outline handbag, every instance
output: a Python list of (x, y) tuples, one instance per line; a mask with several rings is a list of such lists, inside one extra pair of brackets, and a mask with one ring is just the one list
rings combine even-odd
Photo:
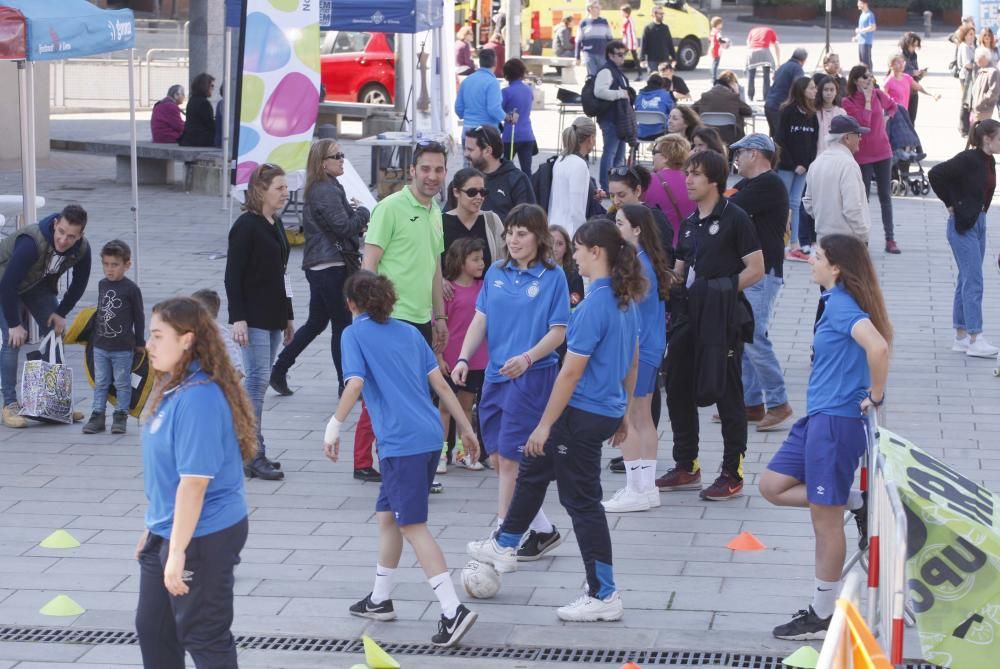
[(28, 359), (25, 363), (22, 373), (20, 386), (21, 408), (19, 415), (43, 422), (73, 424), (73, 373), (72, 368), (60, 361), (65, 360), (62, 336), (57, 338), (52, 330), (41, 340), (38, 351), (40, 355), (38, 359)]
[(335, 243), (342, 256), (347, 276), (350, 276), (361, 269), (362, 261), (362, 254), (357, 251), (349, 251), (345, 249), (342, 243), (339, 240)]

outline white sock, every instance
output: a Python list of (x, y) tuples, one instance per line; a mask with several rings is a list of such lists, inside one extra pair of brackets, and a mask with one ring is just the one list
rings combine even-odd
[(641, 482), (641, 460), (628, 460), (624, 461), (626, 476), (626, 489), (635, 493), (639, 493), (642, 491)]
[(543, 510), (541, 508), (529, 525), (529, 529), (541, 534), (548, 534), (555, 530), (554, 526), (546, 516)]
[(395, 569), (385, 567), (377, 563), (375, 581), (371, 597), (371, 601), (376, 604), (383, 602), (390, 598), (390, 594), (393, 584), (393, 580)]
[(835, 602), (839, 594), (840, 588), (840, 581), (827, 582), (817, 578), (815, 581), (815, 585), (812, 603), (812, 607), (814, 612), (819, 618), (824, 619), (829, 617), (833, 614), (835, 607)]
[(449, 573), (447, 571), (430, 578), (428, 581), (439, 601), (445, 617), (451, 619), (455, 617), (460, 602), (457, 595)]
[(499, 533), (499, 531), (502, 527), (504, 519), (498, 517), (497, 522), (497, 530)]
[(656, 488), (655, 484), (656, 466), (656, 460), (645, 459), (640, 461), (642, 467), (641, 488), (642, 491), (647, 492)]
[(855, 510), (860, 509), (863, 505), (862, 491), (855, 489), (850, 490), (846, 506), (850, 510)]

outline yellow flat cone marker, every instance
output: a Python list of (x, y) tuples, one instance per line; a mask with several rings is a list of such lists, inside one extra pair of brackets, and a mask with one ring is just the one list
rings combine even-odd
[(806, 645), (800, 648), (790, 655), (781, 661), (784, 665), (798, 669), (815, 669), (818, 663), (819, 653), (814, 647)]
[(40, 543), (41, 548), (56, 549), (70, 549), (80, 547), (80, 542), (73, 537), (70, 533), (62, 529), (53, 532)]
[(80, 615), (86, 611), (81, 606), (68, 596), (60, 594), (54, 598), (39, 610), (43, 615), (64, 617)]
[(368, 635), (363, 635), (362, 640), (364, 645), (365, 659), (368, 666), (372, 669), (400, 669), (400, 664), (395, 660), (372, 639)]

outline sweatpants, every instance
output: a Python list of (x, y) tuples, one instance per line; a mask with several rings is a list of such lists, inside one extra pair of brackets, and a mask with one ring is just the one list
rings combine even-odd
[(186, 583), (191, 590), (185, 595), (176, 597), (168, 592), (164, 584), (164, 571), (169, 549), (169, 540), (150, 533), (140, 554), (140, 588), (136, 619), (136, 628), (145, 669), (185, 669), (185, 651), (189, 652), (197, 669), (233, 669), (237, 667), (237, 655), (234, 638), (230, 630), (233, 618), (234, 568), (240, 561), (240, 553), (246, 541), (249, 521), (244, 518), (228, 528), (192, 539), (185, 552), (184, 572), (192, 572)]
[(602, 501), (603, 495), (600, 479), (602, 444), (618, 430), (622, 419), (595, 414), (568, 406), (553, 426), (542, 456), (534, 457), (524, 456), (520, 464), (515, 491), (500, 533), (523, 535), (542, 506), (550, 481), (557, 481), (560, 502), (569, 514), (584, 564), (590, 596), (605, 598), (615, 591), (612, 566), (612, 548), (609, 529)]

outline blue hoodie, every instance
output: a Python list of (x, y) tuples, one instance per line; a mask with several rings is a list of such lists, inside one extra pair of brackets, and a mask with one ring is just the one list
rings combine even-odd
[(502, 96), (499, 82), (491, 70), (480, 68), (466, 78), (460, 85), (455, 103), (455, 112), (462, 119), (465, 128), (471, 129), (481, 125), (491, 125), (499, 127), (505, 116), (502, 106)]
[[(38, 249), (33, 239), (25, 234), (16, 239), (13, 251), (0, 280), (0, 304), (8, 329), (21, 325), (18, 289), (31, 268), (39, 259)], [(75, 306), (87, 288), (91, 269), (91, 252), (89, 246), (78, 262), (73, 266), (72, 279), (66, 293), (55, 312), (64, 318)], [(52, 214), (39, 222), (39, 229), (50, 245), (54, 246), (54, 225), (60, 214)], [(63, 254), (56, 251), (56, 255), (64, 255), (78, 249), (83, 242), (82, 238)]]

